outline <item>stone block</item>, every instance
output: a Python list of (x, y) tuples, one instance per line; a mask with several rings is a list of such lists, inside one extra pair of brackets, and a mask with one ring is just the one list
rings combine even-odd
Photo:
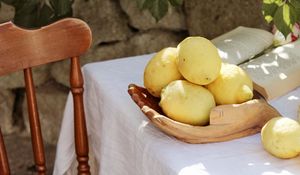
[(254, 27), (258, 28), (269, 29), (269, 25), (265, 21), (261, 10), (262, 4), (262, 0), (253, 0), (249, 1), (241, 0), (225, 0), (221, 1), (217, 0), (189, 0), (184, 3), (187, 24), (188, 30), (190, 35), (198, 35), (206, 37), (210, 39), (220, 35), (229, 31), (239, 26)]
[(137, 3), (136, 1), (128, 0), (120, 0), (121, 8), (125, 11), (129, 18), (129, 22), (131, 26), (137, 29), (142, 30), (146, 30), (158, 28), (168, 29), (173, 31), (177, 31), (186, 30), (186, 26), (185, 17), (183, 12), (181, 8), (169, 8), (169, 10), (167, 14), (162, 19), (157, 22), (156, 21), (154, 17), (152, 17), (152, 16), (148, 10), (142, 10), (138, 8)]
[(2, 23), (12, 20), (14, 16), (15, 12), (14, 8), (11, 6), (4, 4), (6, 3), (1, 3), (0, 14), (0, 23)]
[(94, 45), (104, 42), (116, 41), (125, 40), (131, 35), (131, 31), (127, 24), (128, 21), (126, 15), (123, 13), (119, 4), (117, 1), (107, 0), (75, 0), (73, 6), (73, 16), (81, 19), (87, 22), (90, 27), (92, 31), (93, 37), (93, 41)]
[[(67, 98), (68, 93), (68, 89), (59, 84), (54, 81), (50, 81), (36, 89), (36, 95), (38, 106), (39, 115), (43, 138), (46, 143), (52, 144), (56, 144), (57, 142), (61, 125), (64, 109)], [(26, 129), (25, 134), (29, 136), (30, 134), (30, 128), (28, 116), (28, 111), (27, 107), (26, 94), (23, 103), (23, 115), (25, 123), (25, 127)]]
[[(0, 77), (0, 88), (3, 89), (8, 89), (21, 88), (25, 86), (24, 77), (23, 71), (20, 71), (5, 75)], [(33, 67), (32, 70), (33, 78), (35, 86), (38, 86), (44, 83), (48, 80), (50, 79), (50, 65), (41, 65), (43, 66)]]
[(1, 89), (0, 92), (0, 109), (1, 113), (0, 118), (0, 125), (3, 135), (5, 135), (13, 133), (15, 129), (14, 130), (13, 111), (14, 105), (15, 95), (11, 90), (7, 90)]

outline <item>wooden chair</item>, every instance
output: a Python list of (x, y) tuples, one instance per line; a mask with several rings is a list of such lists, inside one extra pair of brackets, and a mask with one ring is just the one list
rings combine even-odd
[[(88, 144), (86, 127), (83, 100), (83, 80), (80, 67), (79, 56), (87, 51), (91, 44), (91, 32), (87, 24), (78, 19), (72, 18), (67, 18), (44, 27), (34, 30), (30, 30), (22, 29), (9, 22), (0, 25), (0, 76), (23, 69), (25, 82), (30, 125), (33, 151), (36, 169), (39, 175), (46, 175), (45, 156), (37, 105), (31, 68), (35, 66), (41, 65), (69, 58), (71, 59), (70, 84), (74, 103), (74, 113), (75, 143), (78, 165), (78, 174), (82, 174), (86, 175), (90, 174), (88, 162)], [(0, 175), (6, 175), (10, 174), (9, 166), (2, 135), (0, 130)]]

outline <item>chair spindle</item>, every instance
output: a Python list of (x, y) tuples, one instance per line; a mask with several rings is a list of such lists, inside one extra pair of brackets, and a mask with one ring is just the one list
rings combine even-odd
[(33, 81), (31, 68), (27, 68), (25, 69), (24, 70), (24, 74), (26, 93), (27, 101), (29, 118), (30, 128), (31, 132), (32, 146), (34, 154), (34, 157), (36, 169), (39, 175), (45, 175), (46, 173), (45, 155), (43, 142), (39, 117), (36, 98), (35, 93), (34, 85)]
[(10, 171), (9, 167), (8, 160), (6, 152), (4, 143), (3, 138), (1, 131), (1, 128), (0, 131), (0, 175), (10, 175)]
[(90, 168), (88, 162), (89, 159), (88, 154), (89, 151), (88, 146), (87, 131), (85, 117), (83, 101), (83, 79), (81, 70), (80, 66), (80, 62), (78, 57), (73, 57), (72, 56), (71, 61), (70, 82), (72, 94), (73, 94), (74, 110), (74, 122), (76, 150), (78, 165), (78, 174), (81, 175), (90, 175)]

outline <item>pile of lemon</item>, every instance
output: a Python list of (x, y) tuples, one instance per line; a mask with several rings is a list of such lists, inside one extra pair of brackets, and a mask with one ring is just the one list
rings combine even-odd
[(253, 98), (253, 88), (252, 81), (248, 75), (239, 67), (235, 65), (222, 62), (217, 49), (211, 41), (202, 37), (188, 37), (179, 43), (177, 48), (168, 47), (160, 51), (151, 58), (144, 70), (144, 85), (151, 95), (161, 98), (159, 105), (167, 116), (177, 121), (184, 123), (203, 126), (209, 124), (209, 116), (211, 109), (217, 105), (242, 103)]
[[(217, 105), (242, 103), (253, 98), (253, 85), (252, 81), (246, 73), (239, 67), (233, 64), (223, 63), (219, 55), (216, 47), (208, 40), (202, 37), (189, 37), (180, 42), (177, 48), (165, 48), (152, 57), (145, 68), (144, 73), (144, 86), (153, 96), (160, 97), (160, 105), (164, 113), (169, 117), (179, 122), (195, 125), (203, 126), (209, 124), (209, 116), (211, 109)], [(268, 152), (277, 157), (282, 158), (291, 158), (300, 155), (300, 125), (297, 121), (284, 117), (279, 116), (268, 121), (262, 129), (261, 134), (261, 138), (263, 146)]]

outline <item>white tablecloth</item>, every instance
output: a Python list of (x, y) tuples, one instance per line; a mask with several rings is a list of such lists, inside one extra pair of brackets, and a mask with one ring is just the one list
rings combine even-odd
[[(89, 64), (83, 67), (85, 86), (85, 104), (86, 116), (90, 146), (99, 164), (99, 175), (215, 175), (300, 175), (300, 157), (284, 160), (273, 157), (264, 150), (261, 143), (259, 134), (227, 142), (207, 144), (188, 144), (177, 140), (166, 135), (152, 125), (131, 99), (127, 92), (127, 88), (128, 84), (133, 83), (143, 86), (143, 71), (145, 66), (151, 55), (146, 55), (128, 58)], [(73, 117), (71, 96), (69, 96), (66, 106), (58, 144), (55, 164), (54, 175), (61, 175), (67, 172), (75, 158), (73, 132)], [(288, 94), (272, 101), (270, 103), (280, 111), (283, 116), (296, 119), (298, 107), (300, 102), (300, 88), (298, 88)]]

